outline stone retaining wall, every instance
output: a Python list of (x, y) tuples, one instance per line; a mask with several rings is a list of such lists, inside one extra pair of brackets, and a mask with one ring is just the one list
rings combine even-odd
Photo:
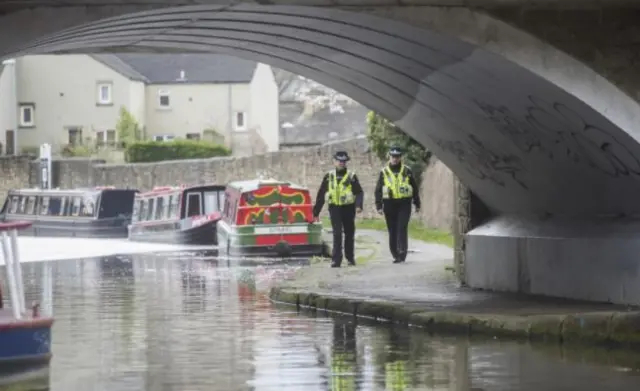
[[(347, 150), (352, 159), (349, 165), (358, 175), (365, 191), (365, 217), (373, 217), (375, 213), (373, 202), (373, 191), (382, 163), (370, 152), (365, 137), (332, 143), (316, 147), (283, 151), (245, 157), (218, 158), (150, 163), (126, 164), (104, 164), (104, 161), (80, 158), (62, 159), (54, 161), (52, 182), (56, 186), (67, 188), (110, 185), (148, 190), (154, 187), (179, 184), (226, 183), (233, 180), (254, 178), (261, 176), (288, 179), (311, 188), (314, 195), (324, 174), (333, 167), (332, 156), (337, 149)], [(424, 172), (421, 191), (423, 207), (419, 217), (428, 226), (444, 230), (451, 230), (454, 210), (454, 176), (441, 162), (435, 159)], [(1, 175), (0, 180), (0, 191), (4, 195), (9, 188), (18, 187), (36, 186), (38, 182), (38, 167), (36, 162), (32, 162), (29, 168), (29, 157), (7, 157), (0, 160)]]

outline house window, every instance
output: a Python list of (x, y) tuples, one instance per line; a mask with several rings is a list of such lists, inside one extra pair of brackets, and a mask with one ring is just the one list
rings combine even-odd
[(108, 105), (112, 104), (112, 84), (110, 83), (102, 82), (97, 84), (97, 103), (100, 105)]
[(23, 104), (19, 106), (20, 114), (20, 119), (19, 117), (21, 127), (31, 127), (35, 126), (35, 120), (34, 116), (35, 112), (35, 106), (32, 104)]
[(169, 108), (170, 106), (170, 96), (168, 91), (164, 90), (159, 90), (158, 93), (159, 103), (159, 107), (164, 108)]
[(198, 133), (187, 133), (186, 135), (186, 139), (195, 140), (199, 140), (201, 139), (201, 135)]
[(82, 143), (82, 129), (78, 127), (69, 127), (68, 129), (67, 127), (68, 137), (68, 144), (74, 146), (81, 145)]
[(246, 116), (244, 112), (236, 112), (235, 115), (235, 127), (234, 125), (235, 130), (245, 130), (246, 128)]
[(101, 131), (97, 131), (96, 134), (96, 143), (98, 146), (107, 145), (111, 146), (115, 146), (117, 139), (116, 135), (116, 131), (109, 129), (111, 130)]

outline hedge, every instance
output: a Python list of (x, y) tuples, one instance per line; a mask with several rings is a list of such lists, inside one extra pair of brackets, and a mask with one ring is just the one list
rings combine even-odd
[(135, 163), (140, 162), (156, 162), (160, 161), (190, 159), (208, 158), (222, 156), (229, 156), (232, 152), (224, 146), (210, 142), (205, 141), (185, 140), (175, 140), (167, 142), (157, 141), (144, 141), (134, 142), (127, 145), (125, 154), (127, 162)]

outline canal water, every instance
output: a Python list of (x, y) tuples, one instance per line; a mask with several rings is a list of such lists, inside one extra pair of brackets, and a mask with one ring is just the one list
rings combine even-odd
[(56, 319), (53, 332), (53, 359), (49, 370), (31, 374), (19, 384), (0, 386), (1, 390), (108, 391), (322, 390), (397, 390), (516, 391), (631, 390), (640, 388), (640, 355), (632, 352), (607, 352), (600, 350), (582, 350), (500, 341), (493, 339), (473, 340), (463, 337), (432, 336), (420, 330), (358, 322), (352, 319), (299, 314), (289, 307), (274, 308), (264, 293), (272, 281), (287, 277), (297, 266), (240, 268), (191, 253), (146, 254), (23, 264), (29, 301), (40, 298), (42, 272), (49, 267), (54, 276), (53, 303)]

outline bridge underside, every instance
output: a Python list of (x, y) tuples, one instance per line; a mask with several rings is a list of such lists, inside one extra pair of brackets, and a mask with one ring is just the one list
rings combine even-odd
[(640, 304), (640, 277), (636, 254), (640, 252), (640, 224), (635, 217), (640, 211), (640, 146), (636, 138), (575, 97), (554, 84), (504, 58), (455, 38), (367, 14), (327, 8), (243, 4), (232, 6), (196, 6), (165, 9), (126, 15), (81, 26), (29, 43), (21, 43), (19, 50), (3, 51), (6, 56), (25, 54), (181, 50), (225, 53), (267, 63), (313, 79), (346, 94), (397, 123), (406, 132), (433, 151), (485, 205), (489, 211), (466, 236), (466, 281), (473, 287), (622, 303)]

